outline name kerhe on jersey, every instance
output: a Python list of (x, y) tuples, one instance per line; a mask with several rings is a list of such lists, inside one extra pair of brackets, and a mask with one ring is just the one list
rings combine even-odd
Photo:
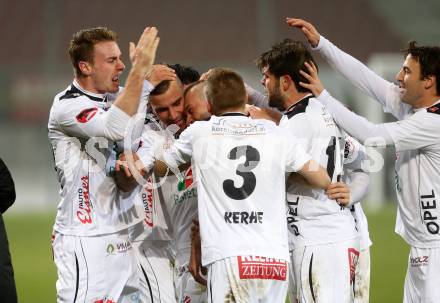
[(263, 212), (251, 211), (252, 212), (240, 211), (242, 212), (237, 211), (231, 212), (232, 211), (228, 211), (224, 213), (224, 219), (226, 223), (235, 224), (262, 224), (263, 222)]
[(260, 122), (254, 122), (250, 123), (242, 122), (234, 122), (229, 121), (226, 125), (226, 119), (220, 119), (212, 124), (212, 134), (215, 135), (261, 135), (266, 133), (266, 129), (264, 125)]

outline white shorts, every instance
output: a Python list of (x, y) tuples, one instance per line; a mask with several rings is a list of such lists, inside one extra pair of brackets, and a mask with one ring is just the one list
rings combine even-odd
[(174, 258), (169, 241), (143, 241), (141, 242), (134, 242), (133, 244), (138, 262), (138, 267), (141, 277), (140, 281), (141, 295), (141, 300), (138, 302), (147, 303), (176, 303), (175, 276)]
[(254, 302), (265, 303), (284, 303), (286, 298), (288, 284), (287, 280), (288, 274), (288, 262), (283, 260), (255, 257), (239, 257), (231, 257), (216, 261), (208, 265), (208, 302), (213, 303), (222, 302), (250, 303)]
[(405, 279), (404, 292), (404, 297), (403, 302), (406, 303), (422, 302), (424, 303), (439, 302), (440, 298), (440, 248), (436, 248), (426, 249), (411, 247), (409, 258), (409, 262)]
[(342, 303), (349, 302), (353, 302), (355, 274), (359, 256), (359, 243), (358, 239), (354, 239), (335, 243), (317, 245), (313, 245), (297, 248), (291, 252), (291, 261), (294, 274), (294, 288), (290, 297), (295, 299), (302, 303), (335, 302)]
[(207, 287), (195, 281), (188, 268), (188, 264), (184, 264), (186, 265), (179, 266), (177, 273), (176, 290), (178, 298), (179, 303), (207, 303)]
[(118, 233), (106, 235), (89, 237), (71, 236), (54, 233), (53, 238), (53, 245), (54, 261), (57, 267), (58, 277), (56, 284), (57, 292), (57, 302), (95, 302), (104, 303), (127, 302), (138, 302), (139, 292), (139, 278), (134, 251), (128, 239), (128, 232), (125, 230)]
[(368, 248), (360, 250), (360, 253), (357, 268), (356, 268), (354, 302), (357, 303), (369, 303), (370, 275), (370, 251), (368, 246)]

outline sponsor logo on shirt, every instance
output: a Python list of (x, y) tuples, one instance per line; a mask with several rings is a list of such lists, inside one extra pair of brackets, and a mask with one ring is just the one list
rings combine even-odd
[(432, 190), (431, 194), (427, 195), (421, 195), (420, 198), (420, 203), (423, 215), (422, 216), (428, 232), (431, 234), (439, 234), (440, 227), (439, 226), (437, 213), (437, 208), (434, 190)]
[(91, 210), (91, 206), (89, 194), (89, 178), (88, 176), (84, 176), (82, 177), (81, 178), (81, 188), (78, 189), (78, 206), (77, 217), (79, 221), (83, 224), (88, 224), (92, 223)]
[(354, 283), (355, 279), (356, 267), (358, 263), (359, 257), (359, 251), (353, 248), (349, 248), (348, 251), (349, 264), (350, 274), (350, 282), (351, 284)]
[(225, 212), (224, 214), (224, 218), (226, 223), (235, 224), (262, 224), (263, 222), (263, 217), (264, 213), (262, 212), (250, 211), (252, 212), (241, 211), (243, 212)]
[(95, 108), (91, 108), (85, 109), (79, 113), (76, 117), (77, 121), (80, 123), (86, 123), (92, 119), (96, 114), (98, 112), (98, 108), (94, 107)]
[(211, 131), (213, 135), (261, 135), (266, 133), (266, 129), (264, 125), (260, 123), (230, 123), (226, 124), (224, 119), (220, 119), (220, 120), (213, 123), (212, 126)]
[(300, 235), (298, 227), (296, 223), (299, 221), (298, 218), (298, 211), (299, 197), (297, 197), (295, 201), (287, 201), (288, 210), (287, 213), (287, 221), (289, 229), (292, 233), (296, 236)]
[(106, 248), (107, 256), (112, 255), (114, 255), (118, 253), (124, 253), (132, 248), (131, 243), (132, 242), (126, 241), (122, 242), (120, 242), (115, 244), (111, 243), (108, 244)]
[(145, 217), (144, 222), (147, 226), (152, 227), (153, 225), (153, 180), (151, 176), (149, 176), (144, 187), (145, 190), (142, 193), (142, 200), (145, 214), (146, 218)]
[(184, 176), (182, 180), (178, 182), (177, 187), (178, 193), (173, 195), (174, 200), (175, 204), (180, 204), (184, 202), (186, 200), (195, 197), (197, 197), (197, 188), (195, 187), (189, 188), (193, 185), (193, 180), (192, 169), (189, 167), (186, 171)]
[(239, 271), (240, 279), (265, 279), (285, 281), (287, 274), (287, 263), (285, 260), (270, 258), (254, 256), (237, 256), (238, 263), (238, 267)]
[(429, 263), (429, 256), (420, 256), (416, 257), (410, 257), (410, 263), (412, 267), (414, 267), (427, 266)]
[(193, 178), (192, 171), (191, 167), (186, 170), (183, 180), (178, 182), (178, 190), (179, 192), (184, 190), (190, 187), (193, 183)]

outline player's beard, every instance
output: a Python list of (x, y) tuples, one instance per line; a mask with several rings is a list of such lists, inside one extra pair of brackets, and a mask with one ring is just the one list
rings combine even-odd
[(284, 111), (285, 109), (283, 105), (283, 98), (280, 91), (279, 86), (279, 80), (277, 80), (274, 86), (274, 88), (272, 92), (269, 92), (268, 90), (268, 103), (270, 107), (274, 107), (280, 110), (280, 111)]

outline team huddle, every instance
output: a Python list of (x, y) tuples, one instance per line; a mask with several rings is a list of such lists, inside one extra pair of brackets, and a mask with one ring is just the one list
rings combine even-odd
[(82, 30), (74, 34), (69, 46), (75, 77), (72, 84), (55, 96), (48, 125), (61, 196), (52, 238), (57, 275), (57, 302), (180, 302), (285, 302), (287, 297), (293, 302), (369, 302), (370, 245), (367, 220), (360, 203), (368, 193), (369, 182), (367, 146), (395, 146), (397, 154), (396, 169), (396, 190), (399, 204), (396, 230), (411, 247), (404, 292), (404, 302), (436, 302), (440, 296), (440, 212), (435, 201), (440, 187), (440, 134), (437, 127), (440, 117), (440, 48), (408, 45), (403, 66), (397, 77), (398, 85), (384, 80), (358, 61), (335, 46), (305, 20), (286, 18), (287, 25), (301, 30), (311, 47), (357, 87), (380, 102), (386, 112), (392, 113), (399, 121), (383, 124), (374, 124), (350, 111), (325, 90), (318, 76), (317, 65), (308, 48), (302, 42), (285, 39), (257, 57), (257, 67), (263, 76), (264, 95), (247, 85), (238, 73), (228, 68), (214, 68), (200, 75), (197, 70), (178, 64), (154, 64), (159, 40), (157, 28), (147, 26), (137, 44), (130, 43), (131, 65), (124, 88), (118, 79), (125, 68), (115, 32), (101, 27)]

